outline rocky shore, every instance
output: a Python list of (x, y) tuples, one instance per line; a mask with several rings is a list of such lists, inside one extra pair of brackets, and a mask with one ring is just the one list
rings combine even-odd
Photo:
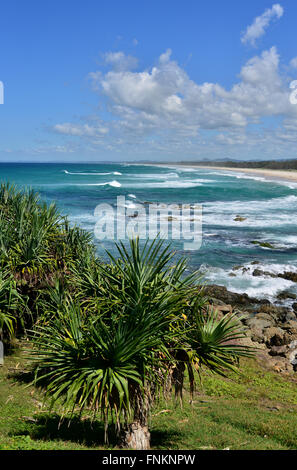
[[(209, 285), (204, 287), (204, 291), (212, 308), (216, 309), (219, 313), (219, 317), (234, 312), (246, 329), (247, 337), (241, 340), (241, 343), (247, 345), (257, 348), (256, 356), (263, 366), (281, 373), (292, 373), (297, 372), (297, 302), (292, 304), (292, 307), (287, 307), (276, 305), (265, 299), (258, 299), (250, 297), (246, 294), (241, 294), (228, 291), (226, 287), (218, 285)], [(294, 294), (283, 292), (283, 298), (294, 298)]]

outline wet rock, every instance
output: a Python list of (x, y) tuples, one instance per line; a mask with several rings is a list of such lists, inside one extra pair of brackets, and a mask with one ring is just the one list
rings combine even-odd
[[(296, 294), (293, 293), (289, 291), (285, 290), (281, 292), (276, 297), (281, 300), (289, 299), (293, 299), (293, 300), (297, 298)], [(297, 309), (297, 303), (295, 303), (296, 307)]]
[(255, 269), (252, 274), (254, 276), (267, 276), (275, 278), (278, 277), (276, 274), (271, 273), (267, 271), (264, 271), (259, 269)]
[(213, 298), (219, 299), (226, 304), (230, 304), (234, 306), (240, 305), (251, 305), (259, 302), (258, 300), (250, 297), (246, 294), (235, 293), (227, 290), (226, 286), (215, 285), (211, 285), (204, 288), (204, 292), (208, 297)]
[(242, 265), (235, 265), (237, 266), (233, 266), (232, 270), (238, 270), (244, 268), (244, 266)]
[(262, 276), (263, 274), (263, 270), (257, 269), (255, 269), (252, 274), (254, 276)]
[(285, 271), (284, 273), (280, 273), (279, 272), (278, 277), (288, 280), (289, 280), (293, 282), (297, 282), (297, 273), (295, 272)]
[(234, 219), (234, 221), (242, 221), (246, 220), (246, 217), (243, 217), (239, 215), (237, 215)]
[(255, 240), (254, 240), (250, 242), (253, 243), (251, 244), (257, 245), (264, 248), (274, 249), (274, 247), (271, 243), (267, 242), (262, 242)]

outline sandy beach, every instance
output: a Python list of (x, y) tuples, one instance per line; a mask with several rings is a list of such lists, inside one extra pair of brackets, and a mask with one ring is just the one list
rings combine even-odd
[[(220, 170), (225, 170), (244, 173), (247, 173), (260, 176), (267, 178), (271, 178), (280, 179), (284, 180), (297, 181), (297, 170), (281, 170), (263, 169), (241, 168), (235, 168), (215, 166), (199, 166), (199, 168), (215, 169)], [(192, 165), (195, 166), (197, 165)]]
[(172, 167), (181, 168), (186, 167), (191, 168), (195, 167), (196, 168), (217, 170), (238, 172), (242, 173), (246, 173), (254, 175), (263, 177), (271, 180), (272, 179), (290, 181), (297, 181), (297, 170), (283, 170), (265, 169), (243, 168), (245, 167), (239, 168), (219, 166), (214, 166), (198, 165), (194, 162), (191, 164), (187, 164), (183, 165), (176, 163), (161, 163), (159, 162), (155, 164), (143, 164), (141, 165), (156, 166), (168, 166)]

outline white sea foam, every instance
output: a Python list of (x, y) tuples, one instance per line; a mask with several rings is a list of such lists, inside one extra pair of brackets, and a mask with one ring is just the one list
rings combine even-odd
[(125, 176), (129, 177), (147, 179), (166, 179), (179, 178), (179, 175), (176, 173), (170, 172), (172, 173), (164, 173), (166, 174), (158, 173), (129, 173), (125, 175)]
[[(293, 195), (265, 200), (239, 201), (221, 201), (207, 202), (203, 204), (203, 216), (204, 224), (208, 225), (235, 226), (239, 228), (246, 227), (268, 227), (286, 225), (296, 225), (295, 211), (297, 207), (297, 196)], [(238, 214), (246, 220), (238, 221), (234, 220)]]
[(113, 180), (112, 182), (108, 183), (110, 186), (115, 187), (121, 187), (121, 183), (117, 182), (119, 181)]
[(178, 189), (183, 188), (190, 188), (197, 187), (202, 185), (201, 182), (190, 180), (192, 181), (167, 181), (161, 182), (139, 183), (127, 183), (123, 184), (123, 187), (128, 188), (138, 188), (147, 189), (152, 188), (150, 189), (157, 188), (174, 188)]
[[(249, 270), (244, 272), (240, 271), (227, 270), (205, 266), (201, 269), (205, 272), (205, 277), (210, 283), (214, 283), (226, 286), (228, 290), (239, 293), (245, 293), (251, 297), (253, 297), (261, 299), (266, 298), (273, 301), (278, 293), (284, 290), (288, 289), (292, 290), (296, 289), (296, 283), (278, 277), (274, 278), (270, 276), (253, 276), (252, 274), (255, 268), (277, 274), (286, 271), (296, 271), (296, 266), (275, 264), (259, 265), (254, 265), (248, 264), (243, 266)], [(236, 274), (236, 276), (230, 276), (230, 273)]]
[(122, 175), (122, 173), (118, 172), (70, 172), (66, 170), (63, 170), (65, 174), (74, 175), (92, 176), (97, 176), (112, 175), (110, 174), (117, 175)]
[(74, 184), (74, 186), (106, 186), (108, 185), (112, 187), (119, 187), (123, 186), (116, 180), (112, 180), (114, 181), (99, 183), (88, 183)]
[(282, 185), (287, 187), (291, 189), (296, 189), (297, 187), (297, 182), (293, 182), (288, 180), (284, 180), (275, 178), (271, 179), (264, 176), (259, 176), (251, 174), (243, 173), (235, 171), (234, 172), (222, 171), (218, 171), (212, 170), (214, 171), (207, 171), (205, 174), (221, 176), (225, 176), (238, 179), (249, 179), (266, 183)]

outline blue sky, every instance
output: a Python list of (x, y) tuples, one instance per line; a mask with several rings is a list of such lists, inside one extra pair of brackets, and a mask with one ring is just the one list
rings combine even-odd
[(226, 158), (251, 159), (295, 158), (297, 138), (297, 105), (290, 103), (290, 82), (297, 79), (297, 4), (295, 0), (274, 1), (196, 0), (123, 1), (67, 0), (23, 1), (10, 0), (1, 3), (1, 58), (0, 79), (4, 85), (4, 104), (0, 105), (0, 124), (1, 128), (0, 161), (67, 161), (168, 160), (172, 161)]

